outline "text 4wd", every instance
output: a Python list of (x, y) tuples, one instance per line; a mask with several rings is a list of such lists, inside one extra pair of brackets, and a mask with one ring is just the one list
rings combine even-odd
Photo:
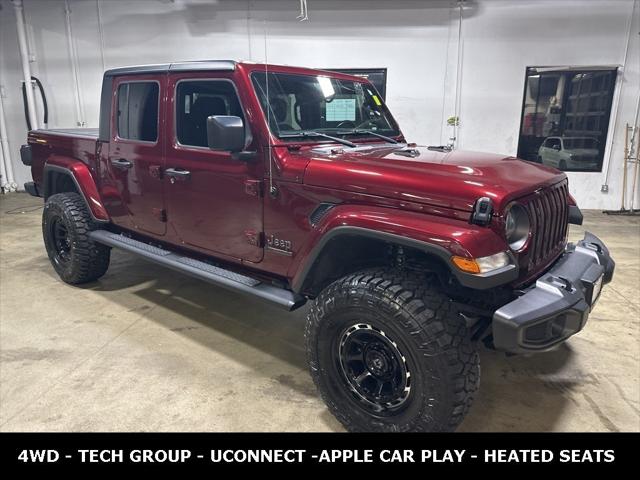
[(604, 243), (590, 233), (575, 245), (567, 243), (568, 223), (581, 223), (583, 217), (568, 192), (566, 175), (550, 167), (489, 154), (463, 152), (408, 144), (374, 86), (362, 78), (310, 69), (219, 61), (207, 61), (115, 69), (105, 72), (102, 90), (99, 129), (31, 131), (21, 153), (24, 163), (31, 166), (33, 179), (25, 189), (46, 199), (42, 225), (46, 248), (54, 268), (65, 283), (80, 284), (98, 280), (108, 269), (111, 248), (119, 248), (226, 289), (258, 297), (290, 311), (312, 300), (305, 332), (310, 373), (329, 409), (350, 431), (443, 431), (455, 429), (469, 409), (479, 385), (478, 341), (512, 354), (548, 350), (583, 328), (603, 286), (611, 280), (615, 266)]

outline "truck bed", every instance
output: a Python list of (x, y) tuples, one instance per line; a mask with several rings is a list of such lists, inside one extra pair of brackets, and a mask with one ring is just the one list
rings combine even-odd
[(98, 138), (98, 128), (65, 128), (63, 129), (43, 129), (30, 131), (28, 135), (28, 142), (32, 149), (32, 162), (31, 167), (32, 177), (37, 186), (41, 189), (43, 169), (52, 156), (57, 156), (76, 159), (86, 164), (93, 171), (97, 165), (96, 156), (96, 146)]
[(65, 128), (63, 129), (55, 129), (37, 130), (34, 132), (43, 133), (56, 135), (73, 136), (77, 136), (94, 138), (98, 138), (99, 128)]

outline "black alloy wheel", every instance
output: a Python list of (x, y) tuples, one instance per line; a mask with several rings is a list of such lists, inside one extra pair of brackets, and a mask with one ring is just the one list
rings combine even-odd
[(52, 243), (54, 256), (53, 260), (58, 263), (65, 263), (70, 262), (72, 245), (70, 239), (68, 229), (61, 217), (54, 217), (50, 224), (50, 236)]
[(369, 324), (363, 323), (357, 323), (346, 329), (339, 339), (338, 346), (338, 356), (340, 367), (343, 377), (354, 396), (367, 409), (378, 415), (391, 414), (402, 406), (409, 397), (411, 390), (411, 376), (406, 358), (400, 351), (396, 342), (389, 338), (385, 332)]

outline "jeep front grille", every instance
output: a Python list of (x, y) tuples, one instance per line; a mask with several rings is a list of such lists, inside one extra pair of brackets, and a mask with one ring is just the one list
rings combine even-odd
[(547, 263), (562, 251), (566, 243), (568, 224), (568, 189), (567, 182), (565, 181), (550, 187), (545, 187), (526, 199), (524, 205), (530, 217), (532, 235), (527, 253), (527, 270), (531, 271)]

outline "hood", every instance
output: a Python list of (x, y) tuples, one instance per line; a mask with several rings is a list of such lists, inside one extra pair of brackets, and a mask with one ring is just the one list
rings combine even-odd
[(312, 148), (303, 153), (309, 160), (304, 177), (304, 183), (309, 185), (390, 198), (440, 207), (471, 211), (475, 200), (485, 196), (491, 198), (497, 211), (501, 212), (506, 204), (512, 200), (532, 192), (541, 187), (554, 184), (566, 178), (564, 173), (550, 167), (525, 161), (512, 157), (477, 152), (459, 151), (444, 152), (430, 150), (426, 147), (407, 148), (407, 144), (366, 144), (353, 148), (332, 146)]

